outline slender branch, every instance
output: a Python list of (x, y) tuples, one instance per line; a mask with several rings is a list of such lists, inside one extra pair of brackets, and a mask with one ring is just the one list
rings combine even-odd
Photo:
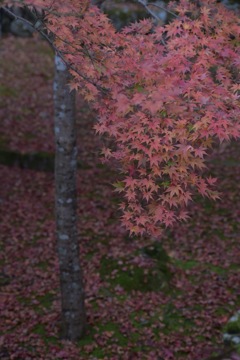
[(152, 10), (148, 8), (148, 4), (147, 1), (143, 0), (137, 0), (137, 2), (144, 6), (144, 7), (150, 15), (156, 19), (157, 20), (159, 20), (159, 18)]
[(158, 4), (154, 3), (149, 3), (145, 0), (137, 0), (137, 2), (144, 6), (145, 9), (157, 20), (161, 19), (160, 18), (156, 13), (149, 8), (149, 5), (154, 6), (162, 10), (163, 10), (168, 13), (177, 18), (178, 16), (176, 14), (162, 6)]
[(45, 25), (41, 19), (36, 19), (36, 21), (34, 24), (27, 20), (22, 17), (15, 14), (9, 9), (6, 7), (2, 7), (3, 10), (11, 17), (16, 20), (19, 20), (27, 24), (32, 28), (34, 29), (43, 36), (43, 37), (49, 44), (54, 51), (61, 59), (67, 67), (67, 68), (72, 70), (87, 82), (92, 84), (93, 85), (100, 91), (106, 93), (106, 89), (103, 88), (87, 77), (80, 72), (71, 64), (65, 59), (61, 51), (60, 52), (54, 44), (53, 41), (50, 36), (48, 36), (44, 30), (45, 29)]
[[(91, 55), (86, 45), (85, 45), (80, 48), (79, 48), (75, 46), (65, 39), (56, 34), (54, 34), (55, 38), (57, 38), (62, 42), (69, 46), (78, 52), (82, 52), (85, 55), (89, 57), (91, 61), (93, 66), (95, 66), (94, 61), (94, 59), (96, 63), (96, 61)], [(51, 33), (51, 32), (45, 23), (45, 27), (48, 32)], [(65, 53), (62, 50), (62, 54), (66, 54)], [(67, 55), (69, 52), (66, 52)]]
[[(4, 11), (5, 12), (12, 18), (16, 20), (20, 20), (24, 22), (30, 26), (31, 28), (35, 29), (35, 24), (33, 24), (29, 21), (26, 19), (22, 18), (22, 17), (17, 15), (11, 11), (11, 10), (4, 6), (2, 8)], [(38, 30), (38, 25), (36, 29)], [(35, 22), (38, 23), (38, 21)]]
[(162, 6), (158, 4), (154, 3), (148, 3), (147, 5), (155, 6), (156, 7), (164, 11), (165, 11), (175, 17), (178, 18), (178, 16), (176, 14)]

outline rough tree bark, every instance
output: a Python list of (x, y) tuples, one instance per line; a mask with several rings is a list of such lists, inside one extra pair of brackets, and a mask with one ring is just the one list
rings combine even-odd
[(79, 248), (77, 230), (77, 217), (76, 213), (77, 205), (76, 179), (77, 163), (76, 129), (75, 120), (75, 92), (70, 93), (68, 85), (69, 79), (69, 72), (59, 56), (55, 55), (55, 62), (54, 97), (55, 115), (55, 140), (56, 144), (55, 165), (55, 203), (57, 234), (57, 244), (59, 259), (62, 308), (62, 337), (73, 341), (79, 339), (83, 335), (85, 327), (85, 320), (84, 297), (82, 274), (79, 255)]

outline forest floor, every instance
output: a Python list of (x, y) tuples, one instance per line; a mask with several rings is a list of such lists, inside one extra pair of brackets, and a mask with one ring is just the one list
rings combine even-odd
[(60, 299), (56, 250), (54, 211), (54, 186), (53, 163), (54, 154), (52, 81), (53, 77), (53, 53), (41, 39), (20, 39), (8, 37), (2, 40), (0, 46), (0, 209), (0, 360), (15, 359), (19, 360), (38, 359), (91, 360), (95, 359), (126, 360), (144, 359), (155, 360), (202, 360), (214, 353), (221, 352), (223, 347), (222, 331), (230, 316), (240, 309), (240, 164), (239, 160), (240, 143), (227, 144), (215, 151), (209, 162), (211, 175), (218, 178), (218, 189), (222, 192), (221, 200), (215, 202), (198, 197), (190, 210), (191, 216), (189, 222), (175, 225), (173, 229), (167, 230), (157, 243), (146, 239), (130, 238), (120, 224), (118, 208), (119, 197), (113, 192), (112, 183), (118, 174), (113, 168), (100, 162), (101, 142), (92, 129), (95, 119), (93, 112), (79, 99), (77, 106), (79, 161), (78, 183), (79, 243), (85, 283), (87, 319), (88, 326), (85, 337), (76, 344), (59, 340), (60, 316)]

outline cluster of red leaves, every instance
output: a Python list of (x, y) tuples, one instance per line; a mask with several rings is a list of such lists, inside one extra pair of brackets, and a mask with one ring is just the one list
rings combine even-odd
[(25, 4), (44, 8), (46, 13), (46, 24), (49, 32), (56, 34), (55, 45), (70, 65), (73, 78), (70, 88), (79, 90), (88, 101), (93, 101), (99, 115), (99, 122), (95, 128), (98, 133), (107, 135), (114, 140), (113, 148), (104, 148), (103, 153), (107, 159), (113, 158), (121, 164), (121, 181), (116, 183), (117, 191), (122, 193), (123, 223), (131, 233), (159, 235), (162, 225), (168, 226), (177, 220), (185, 220), (188, 216), (185, 208), (196, 192), (214, 199), (218, 197), (218, 193), (213, 189), (215, 179), (202, 177), (201, 171), (205, 166), (204, 162), (214, 140), (228, 140), (239, 136), (239, 37), (240, 31), (238, 17), (213, 1), (204, 0), (199, 8), (194, 2), (183, 0), (177, 4), (171, 3), (172, 10), (178, 14), (177, 18), (168, 25), (154, 27), (150, 21), (144, 20), (124, 29), (121, 33), (117, 33), (104, 14), (86, 0), (80, 1), (71, 0), (65, 1), (25, 0)]
[[(239, 38), (230, 39), (232, 35), (240, 36), (237, 18), (229, 16), (223, 8), (216, 9), (216, 4), (209, 3), (197, 12), (189, 2), (182, 2), (177, 9), (180, 18), (164, 27), (157, 27), (152, 35), (148, 33), (152, 27), (146, 20), (123, 31), (124, 40), (129, 42), (130, 46), (124, 45), (118, 60), (118, 67), (122, 66), (121, 72), (113, 75), (112, 98), (107, 100), (105, 108), (100, 104), (100, 123), (95, 127), (99, 133), (106, 133), (113, 137), (117, 145), (113, 151), (105, 150), (105, 157), (113, 157), (122, 162), (124, 176), (123, 181), (117, 184), (117, 191), (121, 192), (127, 202), (121, 207), (124, 211), (123, 222), (131, 232), (142, 233), (146, 231), (153, 235), (157, 235), (161, 224), (170, 225), (177, 219), (185, 219), (187, 215), (182, 209), (186, 206), (196, 190), (203, 195), (213, 198), (217, 198), (217, 193), (211, 189), (215, 180), (211, 178), (204, 179), (199, 172), (204, 166), (204, 158), (214, 139), (225, 140), (239, 135), (239, 99), (236, 93), (239, 88), (234, 68), (239, 67)], [(195, 10), (195, 19), (191, 19), (184, 14)]]
[[(101, 145), (92, 130), (94, 119), (78, 98), (78, 105), (81, 110), (77, 115), (80, 164), (78, 183), (80, 201), (78, 206), (80, 251), (84, 273), (88, 322), (87, 334), (79, 346), (59, 339), (60, 291), (58, 281), (58, 265), (56, 252), (54, 216), (54, 174), (1, 166), (0, 209), (1, 230), (0, 235), (0, 307), (1, 318), (0, 327), (0, 352), (2, 359), (77, 360), (92, 360), (101, 357), (107, 359), (128, 359), (201, 360), (206, 358), (215, 347), (222, 346), (222, 328), (227, 319), (240, 307), (239, 249), (240, 186), (239, 143), (230, 145), (221, 153), (216, 153), (211, 168), (214, 177), (220, 177), (219, 187), (223, 194), (223, 201), (198, 203), (191, 207), (192, 218), (188, 224), (176, 224), (172, 232), (165, 233), (162, 240), (171, 257), (173, 277), (169, 287), (154, 291), (125, 290), (117, 281), (117, 271), (141, 266), (147, 273), (151, 259), (141, 256), (141, 250), (146, 244), (146, 239), (129, 239), (119, 225), (115, 199), (111, 195), (110, 181), (114, 181), (114, 174), (110, 166), (99, 167), (96, 150)], [(21, 134), (14, 133), (15, 142), (9, 142), (12, 138), (12, 122), (4, 122), (4, 136), (10, 150), (16, 149), (16, 143), (22, 153), (51, 148), (51, 129), (43, 144), (44, 127), (39, 127), (34, 144), (31, 138), (23, 136), (35, 128), (31, 113), (26, 114), (24, 109), (32, 91), (32, 81), (26, 81), (25, 72), (29, 67), (33, 54), (39, 54), (38, 69), (42, 73), (49, 63), (48, 55), (40, 55), (39, 50), (43, 45), (41, 40), (12, 39), (6, 38), (1, 41), (5, 51), (2, 61), (7, 63), (11, 71), (5, 72), (2, 66), (0, 72), (2, 84), (25, 90), (21, 96), (22, 108), (19, 98), (2, 96), (1, 119), (13, 117), (17, 106), (22, 119), (15, 126), (24, 126)], [(33, 68), (32, 73), (28, 74), (36, 82), (41, 99), (34, 97), (33, 109), (50, 112), (49, 94), (52, 100), (52, 81), (43, 82)], [(101, 270), (107, 260), (116, 262), (119, 266), (111, 269), (106, 277), (101, 275)], [(12, 66), (17, 63), (21, 53), (22, 66)], [(53, 78), (53, 68), (49, 68), (47, 75)], [(17, 81), (11, 83), (13, 72)], [(188, 264), (186, 269), (178, 264)], [(49, 121), (53, 126), (53, 120), (51, 116)], [(109, 330), (109, 324), (115, 324)], [(45, 103), (47, 108), (40, 108)]]

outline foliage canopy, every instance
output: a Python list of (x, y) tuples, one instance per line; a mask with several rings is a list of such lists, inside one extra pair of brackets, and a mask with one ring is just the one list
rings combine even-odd
[[(102, 149), (106, 160), (113, 159), (119, 163), (121, 171), (121, 180), (115, 184), (116, 191), (121, 192), (123, 201), (121, 208), (123, 212), (122, 222), (131, 233), (158, 236), (162, 227), (171, 225), (177, 220), (185, 220), (188, 216), (185, 208), (196, 192), (214, 199), (219, 196), (214, 187), (216, 179), (202, 176), (206, 157), (210, 153), (213, 142), (227, 140), (239, 137), (240, 49), (239, 44), (240, 26), (238, 16), (214, 1), (206, 0), (201, 1), (201, 7), (197, 3), (184, 0), (169, 5), (171, 11), (178, 15), (172, 22), (164, 26), (155, 26), (150, 20), (143, 20), (117, 32), (106, 16), (87, 0), (57, 0), (24, 0), (25, 5), (33, 6), (44, 11), (44, 17), (37, 19), (35, 27), (39, 29), (39, 21), (43, 22), (47, 30), (45, 34), (58, 53), (66, 62), (73, 77), (70, 88), (80, 91), (87, 101), (91, 101), (98, 112), (98, 122), (95, 128), (100, 135), (107, 134), (113, 141), (114, 146)], [(23, 4), (21, 0), (13, 4)]]

